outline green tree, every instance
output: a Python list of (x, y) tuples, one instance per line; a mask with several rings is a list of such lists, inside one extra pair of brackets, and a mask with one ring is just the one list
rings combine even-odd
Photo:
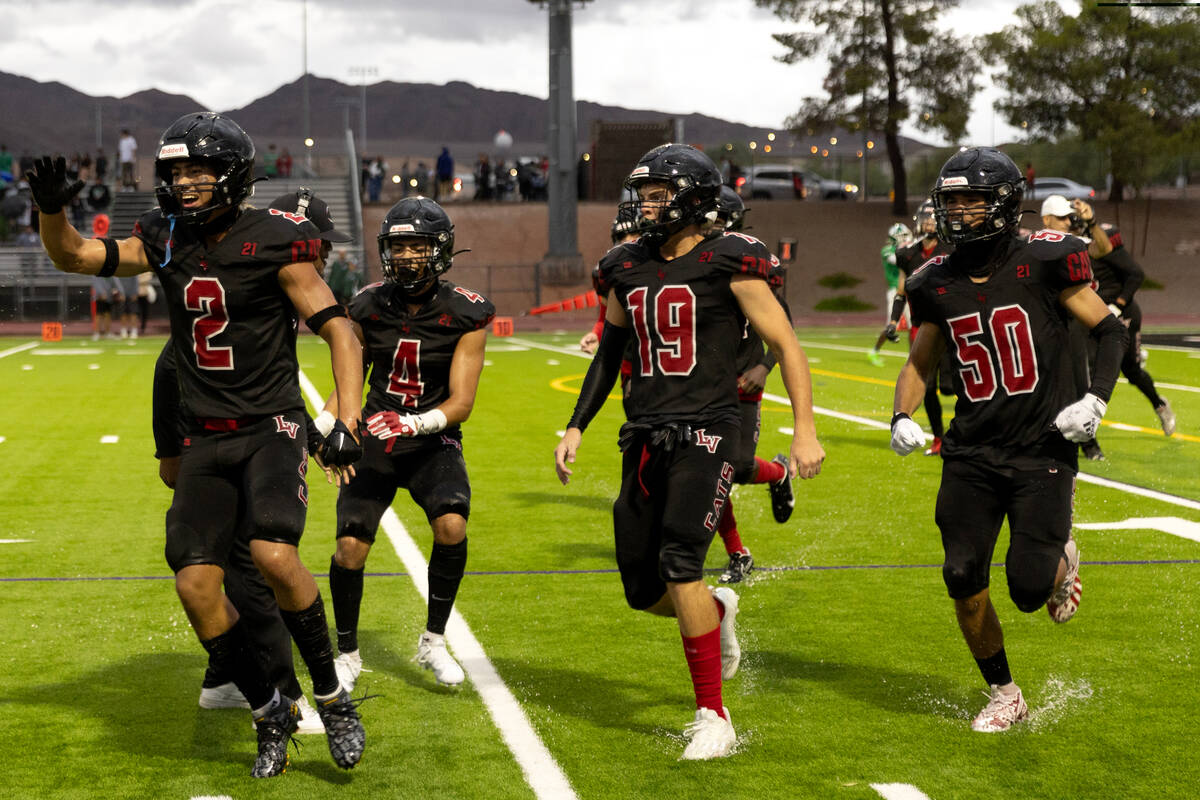
[(808, 23), (818, 30), (776, 34), (772, 37), (788, 51), (778, 59), (789, 65), (823, 53), (830, 61), (823, 87), (827, 96), (803, 98), (800, 108), (786, 123), (795, 130), (840, 127), (850, 130), (882, 130), (893, 177), (893, 212), (907, 216), (907, 174), (899, 142), (899, 126), (907, 120), (920, 130), (940, 132), (953, 142), (964, 136), (972, 100), (978, 88), (979, 61), (967, 42), (938, 31), (935, 26), (939, 14), (957, 5), (955, 0), (754, 0), (757, 6), (771, 9), (779, 18), (792, 23)]
[(1018, 23), (982, 38), (983, 49), (990, 63), (1003, 65), (996, 82), (1008, 95), (998, 106), (1010, 124), (1027, 128), (1032, 135), (1053, 138), (1070, 135), (1095, 144), (1108, 159), (1113, 179), (1110, 200), (1120, 202), (1126, 185), (1143, 186), (1166, 155), (1180, 156), (1195, 152), (1200, 138), (1200, 20), (1193, 9), (1163, 10), (1083, 5), (1078, 17), (1067, 16), (1054, 1), (1021, 6), (1016, 12)]

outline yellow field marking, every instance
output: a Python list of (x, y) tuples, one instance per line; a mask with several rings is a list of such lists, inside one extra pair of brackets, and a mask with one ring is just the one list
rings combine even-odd
[[(580, 394), (580, 388), (571, 387), (567, 385), (568, 382), (579, 381), (583, 379), (586, 373), (565, 376), (553, 380), (549, 383), (552, 389), (566, 393), (576, 395)], [(611, 400), (621, 400), (622, 396), (619, 390), (607, 397)]]

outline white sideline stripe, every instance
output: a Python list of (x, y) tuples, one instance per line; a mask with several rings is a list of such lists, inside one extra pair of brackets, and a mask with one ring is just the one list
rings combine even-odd
[(1076, 523), (1075, 527), (1088, 530), (1155, 530), (1194, 541), (1200, 542), (1200, 523), (1195, 522), (1177, 517), (1136, 517), (1114, 522), (1092, 523)]
[(0, 544), (4, 544), (27, 543), (35, 540), (23, 539), (0, 539)]
[[(1177, 391), (1183, 391), (1195, 393), (1200, 393), (1200, 387), (1155, 381), (1155, 386)], [(1124, 378), (1119, 378), (1120, 382), (1130, 386), (1128, 381)], [(1195, 355), (1200, 356), (1200, 354)]]
[(48, 349), (38, 348), (30, 355), (37, 356), (63, 356), (86, 355), (94, 355), (102, 353), (103, 350), (96, 348), (76, 348)]
[[(453, 609), (447, 627), (446, 638), (484, 702), (506, 745), (512, 753), (535, 796), (543, 800), (577, 800), (577, 796), (566, 777), (534, 730), (519, 704), (499, 675), (458, 610)], [(426, 561), (394, 511), (390, 506), (380, 520), (384, 531), (422, 598), (427, 601), (428, 590)], [(301, 387), (310, 405), (316, 408), (322, 408), (325, 401), (301, 369), (298, 374)]]
[[(487, 657), (482, 647), (459, 612), (453, 609), (447, 626), (446, 637), (484, 702), (506, 745), (513, 754), (527, 782), (538, 798), (570, 800), (577, 797), (568, 780), (532, 727), (526, 715)], [(391, 507), (382, 518), (381, 524), (422, 598), (427, 599), (427, 563)]]
[(40, 342), (34, 341), (5, 350), (0, 352), (0, 358), (2, 358), (31, 349), (35, 347), (39, 346)]
[(887, 784), (873, 783), (869, 785), (880, 795), (887, 800), (931, 800), (928, 796), (915, 787), (909, 784), (893, 783)]
[[(802, 340), (799, 340), (799, 344), (806, 349), (824, 349), (855, 353), (865, 355), (874, 351), (870, 344), (865, 344), (858, 346), (842, 345)], [(894, 352), (884, 349), (878, 351), (879, 355), (891, 357), (907, 359), (908, 355), (907, 351)], [(869, 337), (864, 337), (864, 341), (869, 340)]]

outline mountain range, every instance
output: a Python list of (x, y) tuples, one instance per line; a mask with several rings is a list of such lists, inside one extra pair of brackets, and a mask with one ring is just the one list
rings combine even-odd
[[(461, 158), (493, 149), (493, 137), (502, 128), (512, 136), (514, 155), (543, 154), (547, 125), (547, 100), (533, 96), (479, 88), (459, 80), (442, 85), (383, 81), (366, 87), (368, 150), (389, 155), (436, 154), (444, 144)], [(89, 96), (59, 82), (43, 82), (0, 71), (0, 139), (13, 154), (94, 150), (99, 146), (113, 154), (121, 129), (130, 128), (145, 155), (169, 122), (202, 106), (187, 96), (148, 89), (122, 98)], [(764, 139), (768, 130), (699, 114), (678, 115), (603, 105), (579, 99), (577, 106), (580, 151), (588, 148), (593, 122), (659, 122), (674, 118), (682, 121), (685, 141), (703, 145)], [(219, 109), (238, 121), (262, 150), (268, 141), (290, 149), (294, 156), (303, 150), (303, 78), (298, 78), (239, 109)], [(344, 128), (348, 126), (358, 136), (363, 87), (309, 75), (310, 134), (317, 142), (319, 154), (344, 154)], [(795, 156), (808, 151), (808, 140), (796, 140), (793, 145)], [(905, 143), (908, 152), (926, 145), (910, 140)]]

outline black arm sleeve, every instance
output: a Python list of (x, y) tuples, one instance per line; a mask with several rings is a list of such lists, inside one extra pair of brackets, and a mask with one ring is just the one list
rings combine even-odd
[(183, 415), (182, 402), (177, 377), (172, 341), (169, 337), (156, 362), (152, 387), (152, 427), (156, 450), (155, 458), (159, 459), (180, 456), (182, 451), (183, 429)]
[(1111, 397), (1119, 372), (1120, 363), (1127, 347), (1128, 331), (1113, 315), (1109, 314), (1090, 331), (1090, 336), (1098, 341), (1097, 352), (1092, 382), (1088, 391), (1107, 403)]
[[(777, 360), (773, 352), (769, 347), (764, 347), (764, 355), (760, 362), (769, 372), (777, 365)], [(785, 298), (780, 291), (774, 294), (782, 306), (790, 326), (794, 326), (789, 306)]]
[(893, 299), (891, 311), (889, 317), (890, 323), (894, 324), (898, 323), (903, 313), (907, 299), (906, 295), (898, 293)]
[(601, 408), (620, 374), (620, 367), (626, 343), (630, 333), (628, 328), (617, 326), (606, 321), (602, 333), (598, 347), (584, 380), (579, 399), (567, 427), (575, 427), (583, 431)]

